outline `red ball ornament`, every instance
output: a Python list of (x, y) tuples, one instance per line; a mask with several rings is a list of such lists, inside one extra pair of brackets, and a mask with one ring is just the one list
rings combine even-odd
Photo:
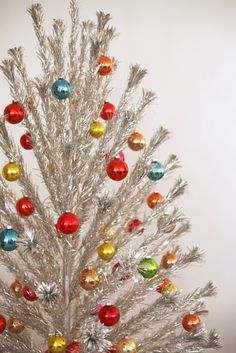
[(0, 333), (1, 333), (5, 330), (6, 326), (6, 322), (5, 318), (1, 315), (0, 316)]
[(129, 233), (136, 232), (134, 233), (139, 234), (143, 233), (144, 229), (141, 225), (142, 225), (143, 222), (142, 221), (138, 219), (135, 219), (131, 221), (128, 224), (128, 231)]
[(158, 206), (162, 203), (163, 203), (164, 199), (164, 198), (161, 194), (157, 192), (154, 192), (150, 194), (147, 198), (147, 203), (150, 208), (153, 209)]
[(16, 204), (16, 209), (19, 215), (23, 217), (26, 217), (32, 215), (34, 211), (34, 206), (32, 202), (29, 198), (25, 196), (18, 200)]
[(32, 146), (31, 135), (28, 133), (26, 133), (22, 135), (20, 139), (20, 143), (23, 148), (27, 150), (31, 150), (33, 148)]
[(109, 349), (108, 347), (107, 353), (116, 353), (116, 345), (112, 345)]
[(157, 290), (157, 292), (161, 294), (164, 287), (170, 283), (170, 280), (168, 279), (164, 279), (162, 283), (158, 286), (156, 290)]
[(65, 212), (59, 217), (57, 223), (57, 227), (56, 225), (57, 230), (64, 234), (72, 234), (76, 232), (78, 230), (79, 226), (79, 221), (76, 215), (71, 212)]
[(13, 102), (7, 106), (4, 110), (4, 114), (5, 118), (9, 123), (13, 124), (17, 124), (21, 122), (26, 116), (26, 113), (23, 107), (19, 102)]
[(30, 287), (26, 286), (24, 286), (22, 290), (23, 295), (24, 297), (27, 301), (31, 301), (32, 302), (37, 300), (38, 298), (36, 294)]
[(123, 161), (119, 159), (114, 159), (110, 161), (107, 166), (107, 174), (112, 180), (116, 181), (120, 181), (124, 179), (127, 176), (128, 172), (128, 165)]
[(120, 316), (119, 311), (117, 307), (113, 305), (106, 305), (102, 307), (99, 312), (98, 315), (100, 322), (106, 326), (112, 326), (116, 324), (119, 320)]
[(75, 341), (73, 341), (69, 344), (67, 346), (65, 353), (79, 353), (80, 351), (80, 343), (74, 340)]
[(100, 117), (105, 120), (108, 121), (110, 120), (115, 116), (116, 110), (115, 106), (111, 103), (107, 102), (105, 102), (102, 109), (101, 114), (100, 112)]
[(200, 323), (200, 319), (198, 315), (196, 314), (188, 314), (184, 316), (182, 320), (182, 324), (185, 330), (189, 332), (197, 328), (197, 327)]

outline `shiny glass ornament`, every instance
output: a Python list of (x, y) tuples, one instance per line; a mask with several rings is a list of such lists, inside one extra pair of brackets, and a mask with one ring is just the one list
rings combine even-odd
[(98, 314), (98, 319), (99, 317), (100, 322), (106, 326), (112, 326), (116, 324), (119, 320), (120, 318), (120, 314), (118, 308), (114, 305), (104, 305), (100, 310)]
[(170, 280), (169, 279), (165, 279), (161, 282), (163, 283), (160, 283), (156, 290), (157, 290), (157, 292), (161, 294), (164, 287), (170, 283)]
[(99, 257), (104, 260), (109, 261), (113, 258), (116, 252), (116, 250), (114, 246), (110, 243), (104, 243), (100, 245), (97, 250)]
[(67, 99), (71, 95), (72, 91), (72, 90), (71, 86), (69, 82), (62, 78), (60, 78), (54, 82), (51, 89), (53, 96), (58, 99), (61, 100)]
[(112, 180), (116, 181), (120, 181), (124, 179), (127, 176), (128, 172), (128, 168), (127, 164), (123, 161), (119, 159), (112, 159), (107, 165), (107, 174)]
[(178, 260), (178, 258), (176, 254), (171, 251), (169, 251), (164, 255), (163, 256), (161, 260), (161, 266), (166, 269), (170, 268), (171, 267), (176, 264), (176, 263)]
[(24, 286), (22, 290), (23, 295), (25, 299), (32, 302), (37, 300), (38, 298), (34, 290), (33, 290), (29, 287), (28, 286)]
[(6, 121), (12, 124), (17, 124), (21, 122), (27, 115), (25, 111), (23, 106), (18, 102), (13, 101), (12, 103), (7, 106), (4, 110), (4, 116), (6, 120)]
[(153, 162), (154, 168), (147, 174), (149, 175), (147, 175), (150, 180), (155, 181), (160, 180), (164, 175), (164, 167), (161, 163), (157, 162)]
[(18, 180), (21, 174), (21, 169), (20, 165), (14, 162), (10, 162), (4, 166), (2, 170), (2, 174), (5, 179), (10, 182), (12, 182)]
[(170, 233), (175, 229), (176, 225), (176, 223), (174, 222), (171, 224), (167, 226), (164, 225), (166, 224), (171, 220), (171, 216), (167, 213), (164, 213), (164, 214), (160, 216), (157, 222), (158, 228), (160, 229), (164, 226), (165, 230), (164, 228), (164, 233)]
[(101, 55), (98, 60), (97, 63), (97, 65), (99, 65), (98, 73), (100, 76), (104, 76), (108, 74), (112, 71), (113, 65), (112, 60), (108, 57), (104, 55)]
[(178, 291), (178, 290), (177, 286), (173, 283), (168, 283), (170, 284), (165, 285), (162, 290), (162, 292), (161, 292), (164, 297), (169, 298), (173, 297)]
[(145, 140), (144, 136), (140, 133), (139, 132), (135, 132), (131, 134), (128, 139), (128, 145), (130, 149), (134, 151), (138, 151), (142, 150), (145, 146)]
[(8, 319), (7, 324), (8, 330), (13, 333), (18, 333), (16, 334), (23, 332), (25, 328), (25, 327), (22, 321), (14, 317), (12, 317)]
[(137, 351), (136, 343), (134, 339), (132, 338), (124, 338), (120, 340), (119, 340), (117, 344), (116, 345), (116, 353), (136, 353)]
[(73, 341), (69, 344), (67, 345), (65, 353), (80, 353), (80, 343), (75, 340)]
[(145, 278), (151, 278), (155, 276), (158, 270), (158, 266), (155, 260), (151, 258), (148, 257), (143, 259), (139, 262), (138, 272)]
[(114, 238), (115, 234), (115, 232), (113, 228), (108, 226), (101, 226), (98, 231), (99, 231), (99, 234), (103, 237), (107, 239), (105, 240), (112, 240)]
[(93, 290), (97, 288), (100, 282), (100, 279), (98, 274), (94, 268), (90, 266), (86, 268), (80, 273), (79, 280), (80, 286), (84, 289), (88, 291), (89, 291)]
[(17, 246), (18, 234), (15, 230), (9, 227), (0, 232), (0, 245), (3, 250), (7, 251), (11, 251), (15, 250)]
[(34, 212), (34, 206), (30, 198), (25, 196), (19, 199), (16, 204), (16, 209), (19, 215), (23, 217), (26, 217), (32, 215)]
[(4, 317), (5, 316), (0, 315), (0, 333), (1, 333), (5, 330), (6, 326), (6, 321)]
[(100, 117), (105, 120), (108, 121), (112, 119), (115, 115), (116, 114), (116, 110), (115, 106), (112, 103), (106, 102), (105, 101), (101, 112), (100, 113)]
[(63, 213), (58, 219), (56, 227), (58, 231), (59, 231), (64, 234), (72, 234), (76, 232), (78, 230), (79, 226), (79, 221), (76, 215), (71, 212), (67, 211), (68, 212)]
[(131, 220), (128, 224), (128, 228), (127, 229), (129, 233), (135, 232), (135, 234), (139, 234), (143, 233), (144, 229), (142, 226), (142, 221), (136, 218), (136, 219)]
[(182, 320), (182, 324), (184, 329), (189, 332), (194, 330), (199, 326), (200, 322), (200, 317), (196, 314), (191, 314), (189, 313), (184, 316)]
[(22, 289), (23, 289), (23, 285), (20, 281), (16, 279), (10, 286), (10, 289), (14, 292), (15, 296), (19, 298), (23, 296)]
[(67, 344), (67, 342), (64, 336), (62, 335), (56, 334), (50, 337), (49, 336), (48, 343), (48, 348), (50, 353), (65, 353), (66, 348)]
[(98, 139), (102, 137), (105, 133), (106, 129), (105, 125), (98, 121), (93, 121), (90, 125), (90, 127), (89, 132), (91, 136)]
[(158, 206), (163, 203), (164, 199), (164, 198), (161, 194), (157, 192), (154, 192), (150, 194), (147, 198), (147, 202), (148, 206), (152, 209), (156, 208)]
[(107, 353), (116, 353), (116, 345), (112, 345), (109, 349), (108, 347)]
[(31, 139), (31, 135), (28, 133), (26, 133), (22, 135), (20, 139), (20, 143), (22, 147), (23, 148), (27, 150), (31, 150), (33, 148)]

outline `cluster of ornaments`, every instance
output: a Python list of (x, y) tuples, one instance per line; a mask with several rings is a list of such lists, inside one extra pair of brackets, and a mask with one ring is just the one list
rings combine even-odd
[(6, 328), (12, 333), (14, 333), (18, 334), (24, 331), (25, 328), (24, 323), (20, 320), (14, 317), (10, 317), (7, 321), (3, 315), (0, 315), (0, 333), (2, 333), (4, 332)]

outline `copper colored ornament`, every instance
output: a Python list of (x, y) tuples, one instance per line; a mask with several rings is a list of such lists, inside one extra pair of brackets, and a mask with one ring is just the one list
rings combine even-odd
[(123, 338), (117, 343), (116, 348), (116, 353), (136, 353), (137, 351), (136, 343), (134, 339), (132, 338)]
[(112, 240), (114, 238), (115, 234), (115, 232), (113, 228), (108, 226), (101, 226), (99, 229), (99, 233), (100, 235), (108, 240)]
[(89, 267), (84, 269), (80, 274), (79, 278), (79, 282), (82, 288), (89, 291), (93, 290), (97, 288), (100, 282), (100, 279), (98, 274), (95, 269), (89, 266)]
[(10, 289), (14, 292), (15, 296), (19, 298), (23, 296), (22, 289), (23, 289), (23, 285), (20, 281), (16, 279), (10, 286)]
[(135, 151), (139, 151), (143, 149), (145, 145), (145, 139), (143, 135), (142, 134), (138, 132), (133, 132), (128, 139), (128, 145), (131, 150)]
[(184, 316), (182, 320), (182, 324), (185, 330), (189, 332), (197, 328), (197, 327), (200, 323), (200, 317), (196, 314), (188, 314)]
[(98, 66), (99, 64), (98, 74), (102, 76), (104, 76), (108, 74), (112, 71), (113, 64), (111, 59), (108, 57), (103, 55), (101, 56), (100, 56), (97, 62)]
[(150, 194), (147, 198), (147, 203), (150, 208), (153, 209), (158, 206), (162, 203), (163, 203), (164, 199), (164, 198), (161, 194), (157, 192), (154, 192)]
[(162, 257), (161, 262), (161, 266), (166, 269), (170, 268), (171, 267), (176, 264), (176, 263), (178, 260), (178, 258), (176, 254), (171, 251), (169, 251)]
[(23, 331), (25, 328), (25, 327), (22, 321), (16, 318), (12, 317), (8, 319), (7, 326), (9, 331), (13, 333), (18, 333), (16, 334), (23, 332)]

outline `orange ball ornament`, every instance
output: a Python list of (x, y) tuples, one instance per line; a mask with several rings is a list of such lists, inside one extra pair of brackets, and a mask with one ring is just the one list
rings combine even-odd
[(98, 58), (97, 65), (99, 65), (98, 73), (100, 76), (104, 76), (108, 74), (112, 71), (113, 65), (112, 61), (109, 57), (102, 55)]
[(128, 139), (128, 145), (131, 150), (135, 151), (139, 151), (143, 149), (145, 145), (145, 139), (143, 135), (142, 134), (138, 132), (133, 132)]
[(79, 280), (80, 286), (84, 289), (88, 291), (91, 291), (97, 288), (100, 282), (100, 279), (98, 274), (94, 268), (90, 266), (86, 268), (80, 273)]
[(13, 333), (18, 333), (16, 334), (23, 332), (23, 331), (25, 328), (25, 327), (22, 321), (16, 318), (12, 317), (10, 318), (9, 319), (7, 323), (8, 330)]
[(147, 203), (150, 208), (153, 209), (158, 206), (164, 201), (164, 197), (159, 193), (158, 192), (154, 192), (150, 194), (147, 198)]
[(23, 296), (23, 284), (17, 279), (10, 285), (10, 289), (14, 292), (15, 296), (19, 298)]
[(161, 262), (161, 266), (165, 269), (167, 269), (171, 267), (176, 264), (176, 263), (178, 260), (178, 258), (176, 254), (171, 251), (169, 251), (162, 257)]
[(184, 329), (189, 332), (192, 331), (198, 327), (200, 323), (200, 317), (196, 314), (188, 314), (184, 316), (182, 320), (182, 324)]

